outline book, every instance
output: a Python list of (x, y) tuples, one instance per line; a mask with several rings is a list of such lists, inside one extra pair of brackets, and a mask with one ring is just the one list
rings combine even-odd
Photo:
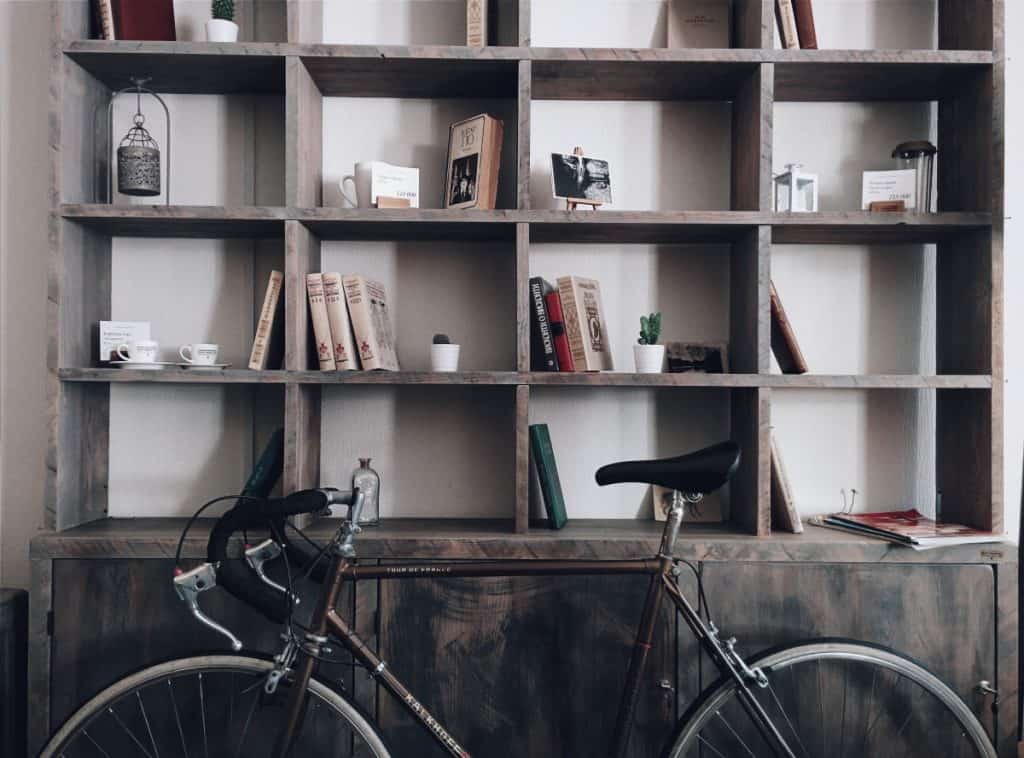
[(176, 35), (173, 0), (111, 0), (115, 39), (122, 40), (176, 41)]
[(667, 48), (730, 48), (731, 10), (731, 0), (671, 0), (668, 8), (667, 25)]
[(775, 0), (775, 12), (779, 33), (783, 48), (788, 49), (798, 49), (800, 45), (793, 5), (793, 0)]
[(788, 374), (802, 374), (808, 372), (808, 366), (797, 341), (795, 333), (786, 313), (774, 283), (770, 281), (771, 335), (771, 347), (782, 372)]
[(342, 280), (351, 322), (360, 361), (364, 370), (399, 370), (397, 354), (385, 290), (382, 284), (359, 275), (345, 275)]
[(529, 280), (530, 308), (530, 330), (531, 334), (530, 367), (531, 371), (558, 371), (559, 369), (553, 338), (549, 323), (545, 298), (547, 294), (554, 291), (553, 287), (541, 277), (534, 277)]
[(264, 498), (269, 497), (281, 476), (283, 471), (284, 451), (284, 428), (278, 428), (271, 436), (248, 478), (241, 492), (242, 496)]
[(280, 367), (283, 356), (283, 311), (284, 301), (281, 295), (284, 277), (282, 272), (274, 270), (270, 275), (259, 317), (248, 366), (251, 370), (261, 370)]
[(463, 208), (495, 209), (503, 136), (503, 121), (484, 113), (451, 125), (448, 152), (444, 204), (445, 208)]
[(613, 369), (613, 361), (608, 343), (606, 322), (604, 317), (599, 285), (595, 280), (574, 276), (558, 278), (557, 283), (572, 360), (576, 371), (597, 371)]
[(100, 33), (100, 38), (106, 40), (115, 40), (116, 38), (113, 15), (112, 0), (93, 0), (96, 17), (98, 21), (98, 26)]
[(557, 364), (559, 372), (574, 372), (574, 364), (566, 330), (560, 296), (557, 290), (552, 290), (546, 294), (545, 299), (548, 320), (555, 348)]
[(793, 497), (792, 489), (782, 461), (776, 439), (772, 435), (770, 448), (771, 460), (771, 508), (773, 528), (778, 528), (791, 533), (799, 534), (803, 532), (803, 525)]
[(566, 510), (554, 453), (547, 424), (535, 424), (529, 426), (532, 459), (535, 463), (546, 510), (551, 528), (560, 529), (565, 526), (567, 519)]
[(330, 327), (324, 293), (324, 282), (322, 273), (311, 273), (306, 275), (307, 292), (314, 337), (316, 357), (321, 371), (336, 371), (336, 364), (334, 358), (333, 339)]
[(358, 370), (360, 366), (340, 274), (336, 272), (328, 272), (322, 274), (324, 297), (332, 340), (333, 354), (337, 370)]
[(800, 49), (818, 49), (814, 20), (812, 4), (813, 0), (791, 0)]
[(886, 540), (921, 550), (944, 546), (970, 544), (979, 544), (999, 541), (1001, 536), (992, 532), (975, 529), (961, 524), (941, 522), (925, 517), (915, 509), (869, 513), (837, 513), (811, 518), (813, 524)]
[(488, 12), (489, 0), (467, 0), (467, 39), (466, 44), (470, 47), (485, 47), (488, 43)]

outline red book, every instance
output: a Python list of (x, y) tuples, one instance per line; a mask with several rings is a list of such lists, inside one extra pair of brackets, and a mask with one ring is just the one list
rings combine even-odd
[(566, 333), (563, 313), (559, 294), (556, 290), (545, 295), (545, 302), (548, 313), (548, 319), (555, 347), (559, 371), (568, 372), (574, 372), (574, 364), (568, 338)]
[(123, 40), (176, 41), (176, 36), (173, 0), (112, 0), (115, 39)]
[(795, 17), (800, 47), (803, 49), (818, 49), (812, 5), (812, 0), (793, 0), (792, 4)]

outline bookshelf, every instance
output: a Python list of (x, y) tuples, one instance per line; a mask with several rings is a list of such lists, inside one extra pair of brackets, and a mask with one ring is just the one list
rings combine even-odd
[[(475, 49), (444, 44), (404, 46), (324, 43), (319, 4), (288, 0), (280, 41), (228, 43), (108, 42), (88, 39), (88, 16), (81, 4), (55, 2), (51, 144), (53, 156), (51, 378), (54, 401), (46, 525), (56, 530), (123, 528), (107, 519), (111, 391), (113, 387), (174, 385), (174, 393), (212, 385), (246, 393), (252, 416), (260, 416), (261, 392), (270, 392), (270, 418), (253, 421), (254, 437), (279, 414), (286, 431), (285, 489), (320, 485), (323, 405), (372, 388), (392, 387), (394, 392), (433, 392), (432, 387), (481, 392), (504, 409), (508, 428), (493, 430), (508, 461), (492, 487), (507, 493), (507, 507), (488, 522), (526, 541), (548, 537), (529, 523), (527, 433), (531, 408), (567, 393), (654, 392), (665, 398), (703, 391), (728, 410), (717, 435), (739, 441), (745, 458), (731, 489), (731, 515), (720, 534), (771, 539), (768, 442), (774, 391), (921, 391), (935, 393), (935, 480), (944, 493), (945, 516), (983, 528), (1002, 529), (1002, 189), (1003, 77), (1002, 2), (971, 3), (937, 0), (938, 50), (774, 50), (774, 20), (769, 0), (737, 0), (732, 49), (598, 48), (530, 47), (530, 0), (501, 2), (500, 46)], [(527, 289), (532, 253), (547, 245), (607, 245), (715, 245), (727, 261), (730, 369), (725, 375), (547, 374), (529, 372)], [(304, 278), (351, 243), (423, 243), (426, 257), (447, 244), (485, 244), (504, 273), (498, 285), (510, 303), (502, 336), (509, 364), (442, 375), (412, 369), (396, 373), (323, 373), (312, 370)], [(258, 298), (268, 260), (286, 270), (286, 359), (283, 369), (259, 373), (237, 368), (216, 374), (129, 371), (94, 367), (91, 325), (111, 315), (112, 240), (122, 238), (238, 239), (258, 242), (252, 287)], [(771, 373), (768, 295), (774, 245), (859, 245), (934, 244), (936, 248), (936, 373), (789, 375)], [(532, 115), (536, 103), (606, 100), (726, 103), (729, 117), (728, 207), (712, 210), (565, 211), (531, 207)], [(102, 193), (102, 151), (91, 128), (94, 108), (105, 106), (110, 91), (139, 72), (153, 75), (149, 87), (166, 94), (255, 95), (276, 99), (283, 107), (284, 205), (108, 205)], [(330, 206), (323, 194), (325, 97), (500, 100), (507, 112), (499, 210), (481, 211), (343, 209)], [(925, 215), (832, 211), (794, 215), (771, 212), (773, 113), (776, 102), (936, 102), (940, 213)], [(609, 520), (601, 539), (632, 536), (642, 523)], [(180, 520), (147, 519), (137, 527), (177, 530)], [(443, 534), (445, 518), (428, 527)], [(560, 465), (573, 466), (572, 456), (561, 454)]]

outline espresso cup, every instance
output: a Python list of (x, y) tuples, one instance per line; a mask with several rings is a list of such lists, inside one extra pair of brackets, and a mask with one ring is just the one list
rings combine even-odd
[(116, 352), (119, 357), (126, 362), (137, 363), (153, 363), (157, 362), (159, 347), (158, 342), (153, 340), (140, 340), (130, 344), (122, 344), (117, 347)]
[(204, 343), (196, 343), (189, 345), (184, 345), (179, 348), (179, 354), (184, 362), (198, 366), (205, 365), (207, 366), (216, 364), (219, 348), (218, 344)]

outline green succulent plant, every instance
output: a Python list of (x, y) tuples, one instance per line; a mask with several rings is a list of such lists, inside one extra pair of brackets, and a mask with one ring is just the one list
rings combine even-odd
[(235, 9), (234, 0), (212, 0), (211, 9), (213, 18), (229, 21), (234, 21)]
[(641, 316), (640, 321), (641, 325), (638, 343), (642, 345), (656, 345), (659, 338), (661, 330), (661, 320), (662, 314), (658, 312), (645, 316)]

